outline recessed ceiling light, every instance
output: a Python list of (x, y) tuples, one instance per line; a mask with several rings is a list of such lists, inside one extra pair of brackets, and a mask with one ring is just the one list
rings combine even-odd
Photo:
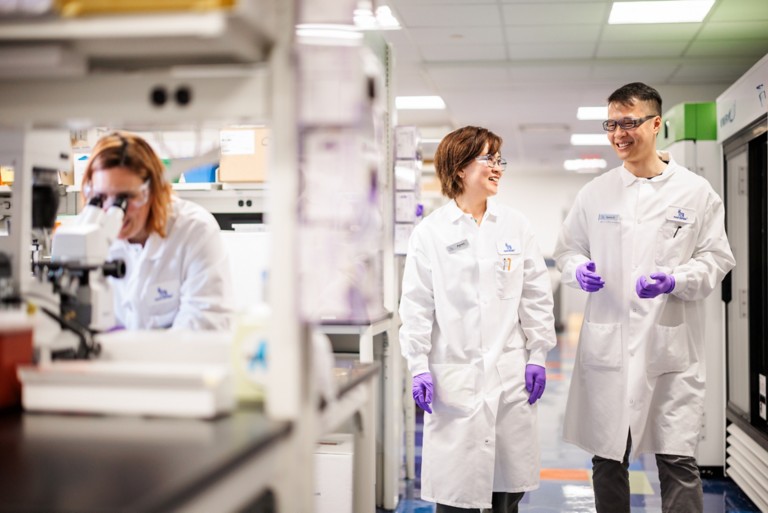
[(571, 145), (578, 146), (609, 146), (610, 142), (607, 137), (604, 133), (600, 133), (596, 134), (571, 134)]
[(445, 109), (446, 107), (445, 103), (440, 96), (397, 96), (395, 100), (396, 108), (402, 110), (432, 110)]
[(599, 120), (601, 121), (607, 119), (608, 116), (607, 111), (607, 106), (585, 107), (578, 107), (577, 114), (577, 119), (582, 120)]
[(634, 24), (702, 22), (714, 4), (715, 0), (661, 0), (659, 1), (614, 2), (608, 20), (608, 24)]
[(569, 171), (584, 172), (597, 172), (602, 169), (606, 169), (607, 163), (604, 159), (588, 158), (590, 159), (573, 159), (564, 161), (564, 169)]

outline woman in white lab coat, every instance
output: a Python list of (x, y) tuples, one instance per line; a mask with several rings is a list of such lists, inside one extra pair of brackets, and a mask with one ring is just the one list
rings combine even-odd
[(147, 142), (138, 136), (125, 132), (115, 132), (101, 138), (93, 149), (84, 174), (82, 185), (85, 201), (100, 195), (106, 208), (119, 196), (127, 199), (127, 208), (120, 233), (110, 249), (110, 259), (123, 259), (126, 264), (126, 277), (111, 280), (115, 298), (114, 302), (117, 325), (130, 329), (174, 328), (199, 329), (228, 329), (230, 321), (231, 284), (228, 261), (217, 224), (213, 216), (198, 205), (173, 196), (170, 185), (164, 177), (164, 166)]
[(416, 226), (410, 239), (402, 286), (400, 344), (414, 380), (414, 400), (425, 410), (422, 479), (422, 498), (437, 503), (437, 513), (492, 508), (495, 513), (514, 513), (525, 491), (538, 488), (540, 464), (536, 404), (544, 389), (546, 353), (555, 345), (553, 302), (549, 276), (529, 223), (520, 212), (490, 200), (497, 192), (506, 164), (500, 155), (501, 139), (484, 128), (466, 127), (448, 134), (440, 143), (434, 160), (443, 191), (451, 200)]

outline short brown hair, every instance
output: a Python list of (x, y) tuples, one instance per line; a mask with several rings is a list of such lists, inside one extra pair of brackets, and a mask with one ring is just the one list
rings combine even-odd
[[(144, 181), (149, 180), (150, 206), (146, 224), (147, 233), (157, 232), (161, 237), (166, 237), (166, 226), (171, 207), (171, 187), (164, 176), (165, 167), (155, 152), (145, 140), (137, 135), (126, 132), (114, 132), (100, 138), (97, 142), (92, 151), (85, 170), (81, 186), (84, 191), (91, 185), (92, 178), (94, 171), (107, 171), (114, 168), (120, 167), (128, 169), (137, 175)], [(84, 196), (84, 202), (88, 200)]]
[(449, 198), (453, 199), (461, 195), (464, 191), (464, 184), (458, 173), (471, 163), (475, 158), (483, 155), (484, 148), (487, 142), (489, 148), (487, 154), (494, 155), (499, 151), (502, 144), (502, 139), (491, 131), (480, 127), (468, 126), (456, 130), (445, 136), (439, 144), (434, 157), (434, 163), (437, 176), (440, 181), (442, 193)]

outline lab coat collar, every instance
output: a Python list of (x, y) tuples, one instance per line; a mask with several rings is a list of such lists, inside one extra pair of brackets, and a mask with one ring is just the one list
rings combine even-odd
[[(657, 154), (662, 161), (667, 162), (667, 166), (661, 174), (650, 179), (653, 182), (659, 182), (667, 180), (674, 174), (678, 164), (674, 161), (669, 153), (664, 151), (657, 151)], [(620, 175), (624, 186), (627, 187), (640, 180), (649, 180), (646, 178), (641, 178), (636, 176), (628, 170), (622, 165), (620, 168)]]
[[(459, 208), (455, 200), (453, 198), (447, 206), (446, 214), (450, 222), (455, 222), (463, 217), (467, 215)], [(498, 216), (499, 206), (494, 200), (488, 198), (486, 209), (483, 220), (488, 220), (495, 221)]]

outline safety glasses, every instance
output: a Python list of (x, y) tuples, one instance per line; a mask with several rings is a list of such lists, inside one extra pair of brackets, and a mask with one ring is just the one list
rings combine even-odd
[(492, 168), (499, 168), (502, 172), (505, 171), (507, 165), (507, 161), (501, 157), (496, 158), (495, 156), (489, 155), (484, 155), (476, 158), (475, 160), (479, 161), (484, 162), (487, 167)]
[(656, 117), (656, 115), (649, 115), (641, 118), (631, 118), (627, 117), (617, 120), (610, 119), (603, 121), (602, 126), (605, 131), (610, 132), (614, 132), (618, 126), (625, 130), (631, 130), (638, 127), (648, 120)]
[(129, 208), (139, 208), (146, 204), (149, 198), (149, 189), (150, 181), (146, 180), (143, 184), (136, 189), (127, 191), (121, 191), (116, 193), (110, 194), (103, 192), (93, 190), (91, 184), (87, 184), (84, 189), (84, 194), (89, 203), (95, 200), (101, 204), (102, 208), (107, 209), (119, 202), (126, 201)]

